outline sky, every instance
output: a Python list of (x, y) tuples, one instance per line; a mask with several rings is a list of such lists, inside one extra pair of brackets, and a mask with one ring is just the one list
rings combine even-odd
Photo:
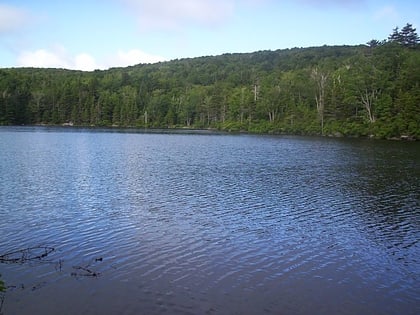
[(0, 0), (0, 68), (15, 67), (53, 67), (88, 71), (193, 57), (271, 50), (328, 45), (351, 45), (364, 44), (373, 39), (386, 40), (396, 26), (403, 28), (408, 22), (420, 31), (420, 1), (416, 0), (137, 0)]

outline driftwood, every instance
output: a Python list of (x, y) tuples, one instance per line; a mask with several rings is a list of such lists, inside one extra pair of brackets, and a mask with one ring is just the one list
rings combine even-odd
[(34, 247), (31, 247), (10, 252), (6, 253), (7, 254), (0, 255), (0, 263), (10, 263), (8, 264), (17, 263), (24, 263), (30, 261), (40, 261), (44, 259), (51, 253), (56, 250), (54, 247), (42, 246), (38, 246)]
[(72, 272), (71, 275), (76, 277), (79, 276), (93, 277), (97, 277), (101, 274), (97, 272), (90, 269), (89, 270), (89, 266), (73, 266), (73, 269), (78, 271), (76, 272)]
[(100, 273), (91, 269), (91, 264), (93, 263), (102, 262), (103, 260), (103, 258), (101, 256), (100, 258), (96, 258), (90, 263), (84, 266), (73, 266), (73, 268), (75, 271), (71, 273), (71, 276), (75, 276), (76, 277), (80, 276), (87, 277), (96, 277), (100, 276)]

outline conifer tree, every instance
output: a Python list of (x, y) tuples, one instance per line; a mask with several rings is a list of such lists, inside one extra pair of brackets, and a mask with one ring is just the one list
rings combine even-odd
[(420, 39), (417, 33), (415, 28), (413, 28), (412, 24), (408, 23), (399, 31), (398, 27), (394, 28), (392, 33), (388, 38), (389, 42), (394, 42), (402, 45), (406, 47), (414, 47), (420, 43)]

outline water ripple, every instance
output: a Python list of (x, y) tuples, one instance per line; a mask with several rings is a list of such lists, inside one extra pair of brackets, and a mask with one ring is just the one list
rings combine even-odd
[[(418, 149), (400, 147), (401, 155), (398, 160), (385, 158), (386, 152), (402, 145), (394, 143), (383, 146), (373, 142), (277, 137), (137, 134), (124, 133), (13, 132), (2, 134), (0, 174), (4, 180), (0, 185), (0, 226), (2, 234), (1, 252), (43, 244), (57, 248), (47, 264), (1, 266), (6, 283), (28, 283), (52, 303), (36, 309), (45, 313), (63, 311), (61, 293), (73, 298), (68, 313), (95, 313), (119, 310), (125, 314), (148, 313), (245, 313), (278, 312), (310, 314), (315, 308), (330, 313), (416, 314), (419, 303), (419, 185), (414, 174), (418, 174)], [(29, 314), (34, 301), (29, 291), (13, 290), (3, 311), (12, 314), (19, 308), (23, 314)], [(72, 276), (74, 266), (90, 268), (101, 276), (95, 280)]]

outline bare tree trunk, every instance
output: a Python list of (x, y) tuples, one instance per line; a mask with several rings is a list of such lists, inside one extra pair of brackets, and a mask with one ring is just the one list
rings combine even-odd
[(225, 100), (224, 98), (221, 112), (221, 120), (223, 124), (225, 122), (227, 109), (226, 103), (227, 101), (225, 96)]
[(256, 102), (258, 98), (258, 85), (256, 84), (254, 84), (254, 102)]
[(362, 93), (361, 94), (361, 100), (366, 110), (368, 118), (370, 123), (374, 123), (376, 120), (375, 116), (373, 112), (373, 102), (376, 100), (378, 92), (377, 90), (373, 90), (369, 92), (367, 89)]
[(241, 89), (241, 93), (240, 110), (240, 123), (242, 124), (244, 119), (245, 109), (245, 88), (243, 88)]
[(276, 110), (270, 110), (268, 113), (270, 123), (274, 122), (276, 117)]
[(316, 103), (318, 115), (320, 119), (321, 125), (321, 134), (324, 135), (324, 121), (325, 99), (325, 91), (328, 78), (328, 75), (319, 71), (318, 68), (314, 68), (311, 75), (312, 79), (316, 82), (317, 90), (315, 96)]

